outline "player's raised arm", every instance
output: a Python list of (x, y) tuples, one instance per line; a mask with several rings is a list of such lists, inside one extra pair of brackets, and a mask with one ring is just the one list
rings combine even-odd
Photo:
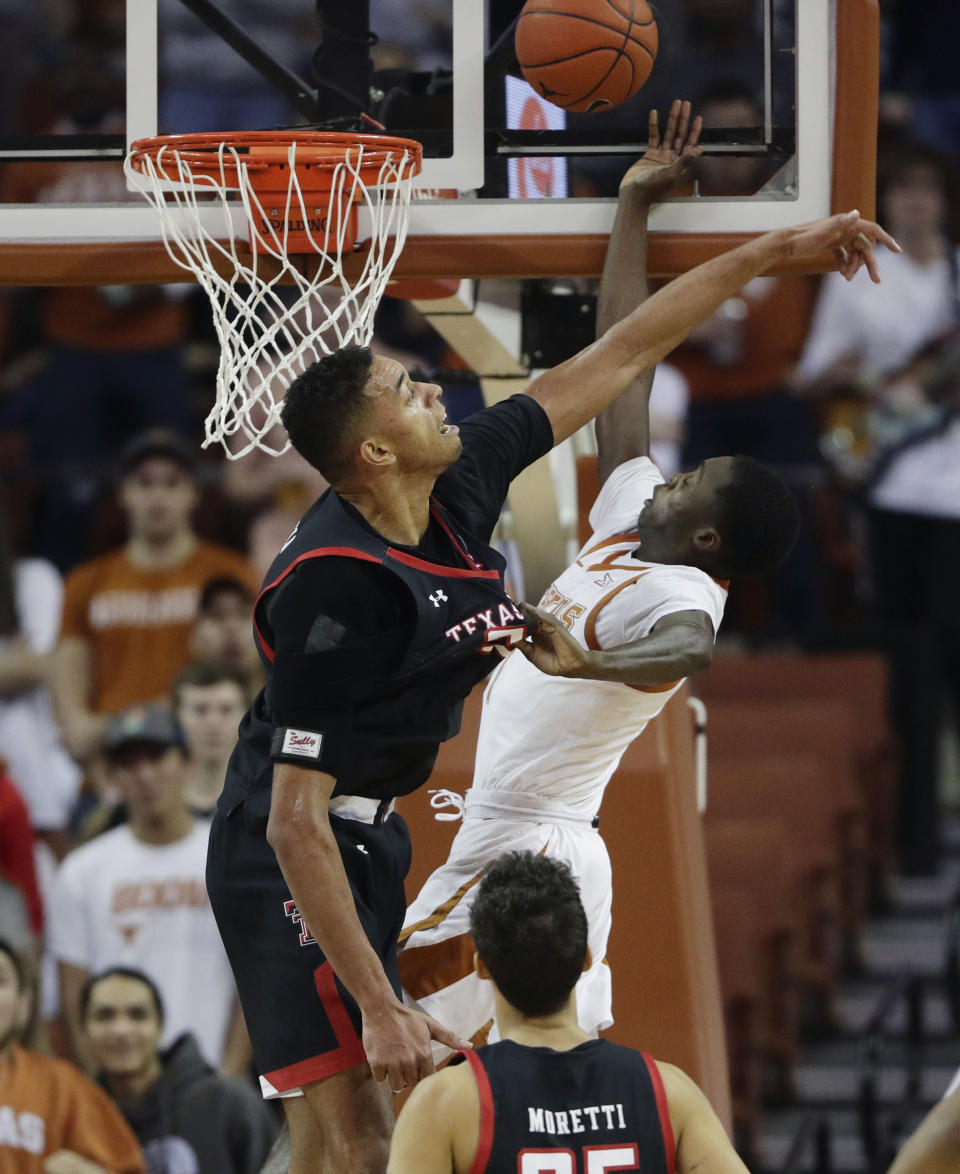
[(874, 281), (880, 281), (872, 248), (877, 241), (898, 252), (898, 244), (878, 225), (851, 211), (799, 226), (772, 231), (708, 261), (675, 279), (610, 329), (600, 339), (531, 383), (527, 393), (540, 403), (549, 418), (556, 444), (567, 438), (609, 406), (635, 378), (661, 360), (746, 283), (780, 263), (813, 261), (827, 251), (833, 254), (838, 270), (849, 280), (865, 265)]
[[(647, 224), (650, 207), (688, 176), (694, 159), (703, 151), (698, 145), (701, 122), (699, 116), (690, 125), (691, 104), (677, 99), (673, 104), (661, 139), (657, 110), (650, 111), (647, 153), (629, 168), (620, 185), (616, 217), (608, 245), (598, 296), (597, 325), (598, 338), (642, 304), (648, 298), (647, 263)], [(637, 376), (595, 420), (600, 484), (620, 463), (649, 453), (649, 400), (654, 374), (652, 366)]]

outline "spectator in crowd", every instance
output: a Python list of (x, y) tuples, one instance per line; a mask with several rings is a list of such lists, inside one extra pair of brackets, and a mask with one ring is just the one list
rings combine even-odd
[(53, 713), (48, 686), (52, 667), (52, 656), (60, 624), (63, 585), (58, 570), (46, 560), (15, 557), (6, 517), (0, 504), (0, 753), (28, 808), (31, 826), (62, 854), (67, 847), (65, 830), (80, 784), (80, 773), (62, 746)]
[(189, 637), (196, 620), (203, 586), (217, 576), (230, 576), (255, 587), (249, 567), (239, 555), (198, 538), (190, 524), (197, 497), (191, 449), (178, 435), (158, 428), (137, 436), (124, 452), (120, 466), (120, 496), (130, 531), (124, 547), (78, 567), (68, 576), (60, 644), (57, 649), (53, 677), (54, 695), (67, 747), (80, 762), (88, 761), (97, 751), (109, 715), (130, 705), (166, 695), (178, 670), (190, 659)]
[(80, 991), (90, 974), (113, 965), (137, 966), (151, 976), (161, 993), (166, 1010), (165, 1044), (192, 1030), (206, 1059), (229, 1075), (245, 1073), (250, 1057), (232, 976), (207, 897), (205, 872), (208, 824), (192, 816), (184, 800), (185, 758), (181, 734), (168, 708), (155, 704), (129, 709), (109, 720), (104, 746), (110, 776), (127, 808), (128, 820), (68, 854), (58, 872), (54, 907), (49, 912), (51, 948), (60, 966), (61, 1002), (67, 1035), (75, 1055), (81, 1055), (79, 1024)]
[(7, 941), (0, 940), (0, 1115), (0, 1168), (6, 1174), (145, 1174), (146, 1168), (136, 1138), (109, 1097), (67, 1062), (27, 1050), (17, 1042), (30, 1016), (31, 997), (22, 961)]
[(925, 344), (956, 327), (960, 316), (960, 288), (958, 284), (958, 250), (949, 238), (947, 221), (953, 196), (954, 176), (946, 159), (932, 149), (914, 144), (897, 143), (889, 146), (880, 159), (878, 200), (882, 215), (901, 247), (902, 253), (884, 252), (877, 263), (882, 279), (869, 310), (864, 307), (859, 279), (847, 284), (838, 274), (827, 274), (823, 280), (809, 335), (797, 371), (797, 381), (804, 385), (827, 385), (854, 380), (864, 396), (876, 395), (889, 375), (905, 367)]
[(960, 358), (954, 341), (960, 336), (960, 251), (951, 238), (949, 218), (955, 205), (953, 167), (929, 147), (895, 143), (880, 160), (879, 198), (883, 219), (903, 249), (878, 258), (882, 282), (868, 314), (856, 301), (862, 292), (857, 279), (841, 291), (830, 274), (824, 278), (811, 330), (796, 377), (831, 403), (838, 391), (848, 397), (852, 388), (861, 420), (851, 430), (863, 436), (869, 567), (891, 671), (891, 722), (899, 737), (900, 777), (897, 818), (901, 870), (907, 873), (933, 873), (940, 857), (938, 784), (944, 723), (956, 724), (960, 694), (960, 631), (952, 586), (960, 566), (960, 502), (956, 477), (960, 462), (960, 429), (955, 408), (960, 401)]
[(216, 662), (240, 674), (247, 683), (248, 698), (252, 698), (264, 684), (263, 669), (254, 643), (252, 629), (252, 614), (256, 591), (251, 588), (249, 580), (222, 575), (209, 581), (201, 592), (196, 623), (190, 638), (190, 649), (196, 659)]
[(197, 661), (189, 663), (178, 675), (171, 691), (172, 708), (185, 738), (187, 752), (185, 771), (185, 799), (190, 810), (201, 816), (212, 816), (225, 779), (227, 762), (236, 744), (238, 727), (249, 702), (248, 684), (246, 678), (233, 669), (214, 661)]
[(44, 922), (43, 909), (34, 854), (34, 834), (30, 825), (27, 808), (17, 787), (6, 772), (6, 764), (0, 758), (0, 879), (20, 895), (32, 935), (37, 939), (41, 938)]
[(89, 978), (81, 995), (81, 1017), (88, 1050), (99, 1081), (114, 1098), (140, 1142), (151, 1174), (258, 1174), (276, 1135), (276, 1124), (264, 1101), (248, 1083), (219, 1076), (203, 1058), (192, 1034), (182, 1035), (161, 1051), (164, 1013), (160, 993), (146, 973), (116, 966)]
[[(102, 487), (104, 461), (136, 433), (161, 424), (186, 435), (191, 429), (190, 387), (181, 352), (187, 319), (183, 285), (51, 286), (39, 298), (41, 340), (37, 368), (0, 406), (0, 426), (26, 433), (32, 468), (45, 480), (34, 546), (65, 571), (80, 559), (90, 513)], [(72, 5), (74, 22), (65, 56), (51, 73), (58, 116), (40, 132), (63, 134), (122, 133), (124, 129), (123, 23), (121, 7), (118, 47), (116, 21), (106, 16), (106, 5)], [(40, 160), (7, 164), (0, 179), (0, 201), (25, 204), (116, 203), (143, 200), (127, 188), (121, 164), (102, 160)], [(90, 16), (98, 8), (103, 17)]]

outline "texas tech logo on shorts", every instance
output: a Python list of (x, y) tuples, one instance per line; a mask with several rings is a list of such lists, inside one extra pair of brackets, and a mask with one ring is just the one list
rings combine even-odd
[(285, 917), (289, 918), (299, 929), (299, 944), (302, 946), (316, 944), (316, 939), (312, 936), (297, 907), (295, 901), (291, 899), (284, 902), (283, 908)]

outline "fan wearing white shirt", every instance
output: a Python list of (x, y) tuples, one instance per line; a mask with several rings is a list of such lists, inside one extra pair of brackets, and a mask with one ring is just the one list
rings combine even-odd
[(165, 1044), (188, 1030), (194, 1034), (207, 1062), (229, 1075), (244, 1076), (251, 1057), (231, 971), (211, 908), (204, 879), (209, 823), (192, 815), (184, 799), (185, 765), (182, 736), (168, 708), (155, 703), (128, 709), (112, 716), (106, 728), (104, 747), (112, 782), (126, 806), (128, 819), (69, 853), (61, 864), (49, 913), (50, 947), (59, 964), (62, 1008), (72, 1050), (81, 1059), (80, 994), (89, 974), (119, 965), (143, 970), (158, 985), (165, 1008)]
[[(877, 454), (872, 477), (866, 488), (869, 575), (891, 681), (890, 722), (898, 738), (899, 777), (896, 821), (900, 872), (926, 876), (936, 871), (941, 851), (939, 780), (949, 725), (956, 733), (960, 683), (960, 641), (954, 587), (960, 567), (960, 438), (955, 392), (927, 392), (927, 378), (915, 360), (921, 351), (936, 351), (937, 341), (960, 337), (960, 252), (948, 232), (955, 205), (953, 168), (942, 155), (924, 146), (903, 143), (891, 151), (880, 167), (880, 201), (886, 221), (903, 251), (876, 257), (883, 281), (877, 298), (864, 299), (856, 287), (825, 277), (810, 336), (797, 373), (800, 380), (825, 381), (844, 375), (860, 387), (866, 404), (885, 405), (875, 422), (897, 424), (902, 437)], [(950, 373), (949, 350), (941, 347), (939, 364)]]
[[(576, 985), (580, 1028), (591, 1033), (612, 1024), (610, 972), (602, 963), (611, 926), (611, 872), (596, 818), (605, 789), (624, 752), (687, 677), (709, 666), (731, 576), (770, 570), (787, 556), (799, 531), (799, 512), (791, 493), (779, 477), (748, 457), (717, 457), (666, 482), (649, 457), (649, 400), (653, 372), (638, 377), (597, 419), (598, 467), (602, 489), (589, 515), (593, 534), (573, 563), (551, 584), (537, 609), (520, 605), (541, 624), (537, 635), (508, 656), (491, 677), (485, 693), (473, 783), (465, 798), (464, 819), (446, 863), (433, 873), (408, 911), (401, 940), (400, 971), (407, 999), (476, 1044), (495, 1039), (493, 991), (476, 977), (468, 934), (470, 906), (484, 869), (504, 851), (527, 850), (567, 861), (576, 876), (587, 915), (592, 963)], [(662, 148), (653, 121), (649, 152), (625, 175), (600, 289), (597, 329), (600, 334), (646, 298), (646, 229), (648, 208), (682, 180), (697, 153), (698, 119), (688, 131), (690, 107), (686, 103), (678, 124), (673, 113)]]

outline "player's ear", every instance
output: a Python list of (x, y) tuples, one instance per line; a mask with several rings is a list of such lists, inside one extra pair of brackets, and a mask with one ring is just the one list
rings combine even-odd
[(693, 543), (696, 550), (701, 553), (718, 553), (722, 543), (719, 533), (713, 526), (702, 526), (695, 531), (693, 537)]
[(372, 469), (379, 469), (388, 467), (396, 462), (396, 454), (379, 439), (375, 437), (371, 437), (362, 441), (357, 450), (360, 464)]
[(474, 950), (473, 957), (473, 964), (475, 972), (479, 978), (492, 981), (489, 971), (478, 953)]
[(584, 973), (588, 971), (593, 964), (593, 958), (591, 949), (588, 944), (586, 951), (586, 953), (582, 969)]

